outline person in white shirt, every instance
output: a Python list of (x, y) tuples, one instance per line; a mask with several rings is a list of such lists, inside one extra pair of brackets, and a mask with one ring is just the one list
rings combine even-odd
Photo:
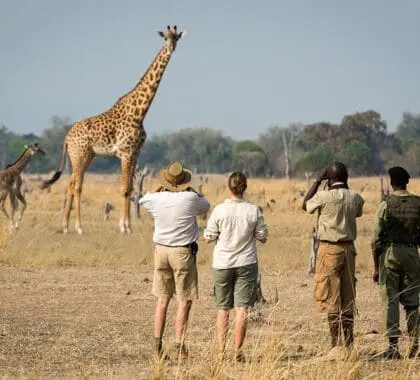
[(154, 230), (153, 239), (155, 243), (154, 264), (154, 274), (152, 292), (157, 298), (154, 322), (154, 333), (155, 341), (153, 351), (159, 357), (164, 357), (162, 339), (166, 321), (167, 308), (173, 295), (177, 294), (178, 306), (175, 324), (176, 346), (182, 358), (188, 355), (184, 340), (190, 310), (193, 298), (197, 298), (197, 270), (195, 256), (198, 249), (197, 241), (199, 234), (196, 216), (207, 213), (210, 207), (209, 202), (200, 194), (190, 187), (192, 173), (178, 162), (174, 162), (159, 172), (158, 177), (160, 184), (154, 191), (146, 194), (138, 202), (154, 217)]
[(229, 324), (229, 313), (232, 308), (236, 308), (236, 319), (234, 353), (234, 361), (244, 360), (241, 349), (246, 334), (247, 324), (247, 310), (256, 302), (257, 290), (258, 270), (256, 240), (265, 243), (268, 236), (268, 231), (262, 214), (258, 207), (244, 200), (243, 196), (247, 186), (246, 176), (240, 172), (234, 172), (229, 176), (228, 185), (231, 195), (223, 203), (216, 206), (211, 215), (204, 233), (204, 237), (207, 242), (217, 241), (213, 252), (213, 275), (215, 303), (217, 308), (216, 333), (218, 344), (219, 353), (222, 357), (225, 353), (226, 338)]

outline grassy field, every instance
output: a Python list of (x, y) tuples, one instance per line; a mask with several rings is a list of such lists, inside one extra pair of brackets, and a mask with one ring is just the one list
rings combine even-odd
[[(270, 233), (269, 243), (259, 246), (263, 293), (268, 303), (253, 310), (250, 316), (249, 332), (245, 344), (246, 363), (218, 362), (215, 355), (214, 334), (215, 310), (212, 299), (211, 266), (212, 246), (201, 244), (198, 257), (200, 298), (193, 306), (188, 336), (188, 343), (191, 355), (187, 362), (179, 362), (174, 358), (163, 363), (152, 361), (151, 353), (154, 300), (150, 293), (153, 268), (152, 219), (142, 212), (141, 221), (133, 221), (133, 235), (120, 235), (118, 225), (120, 203), (118, 178), (87, 175), (82, 202), (82, 218), (85, 235), (75, 234), (73, 218), (68, 236), (60, 233), (62, 201), (67, 178), (63, 179), (48, 192), (41, 192), (35, 179), (27, 180), (26, 184), (32, 191), (27, 194), (28, 207), (20, 229), (10, 231), (3, 215), (0, 216), (0, 374), (4, 378), (54, 378), (171, 379), (175, 378), (198, 379), (415, 379), (420, 372), (420, 359), (394, 362), (372, 361), (370, 356), (386, 346), (386, 341), (381, 334), (381, 308), (378, 288), (371, 280), (371, 259), (369, 246), (374, 212), (380, 197), (380, 178), (359, 178), (350, 181), (350, 187), (361, 193), (366, 202), (363, 216), (358, 222), (357, 291), (356, 346), (355, 355), (348, 360), (328, 360), (322, 355), (328, 348), (328, 334), (325, 316), (314, 311), (312, 277), (306, 273), (311, 233), (316, 218), (301, 211), (301, 203), (307, 187), (306, 181), (250, 180), (247, 198), (262, 207)], [(213, 206), (227, 197), (226, 176), (210, 176), (210, 181), (203, 186), (203, 191)], [(174, 329), (173, 318), (175, 305), (171, 304), (165, 337), (165, 347), (172, 348)], [(103, 218), (103, 210), (108, 200), (116, 207), (107, 222)], [(420, 180), (415, 180), (409, 185), (412, 191), (420, 195)], [(401, 341), (402, 353), (408, 348), (406, 336)], [(204, 228), (206, 221), (199, 219), (200, 226)], [(153, 185), (152, 181), (146, 181), (147, 189)], [(405, 332), (405, 322), (402, 314), (402, 325)]]

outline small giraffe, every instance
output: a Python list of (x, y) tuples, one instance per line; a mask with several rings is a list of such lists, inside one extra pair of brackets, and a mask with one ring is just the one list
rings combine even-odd
[[(2, 210), (6, 217), (11, 220), (12, 225), (17, 229), (19, 228), (19, 223), (21, 220), (27, 204), (21, 190), (22, 182), (21, 173), (34, 155), (45, 155), (45, 152), (39, 148), (38, 144), (25, 145), (23, 152), (16, 161), (8, 165), (4, 170), (0, 171), (0, 202)], [(17, 206), (16, 198), (23, 204), (19, 214), (17, 221), (14, 220), (14, 216)], [(11, 215), (9, 216), (5, 208), (5, 201), (8, 195), (10, 197), (11, 209)]]
[(84, 176), (86, 170), (95, 155), (118, 156), (121, 161), (121, 179), (122, 209), (119, 225), (121, 233), (131, 233), (130, 220), (130, 202), (133, 185), (133, 176), (140, 150), (146, 138), (146, 133), (143, 127), (143, 121), (157, 91), (160, 82), (171, 57), (176, 48), (178, 40), (183, 36), (184, 32), (178, 33), (175, 25), (172, 30), (168, 25), (166, 33), (159, 30), (158, 34), (165, 40), (165, 44), (138, 83), (133, 89), (119, 99), (111, 109), (99, 115), (77, 122), (67, 134), (64, 144), (60, 168), (50, 180), (44, 182), (40, 188), (47, 188), (59, 179), (64, 168), (67, 151), (72, 167), (72, 173), (67, 190), (66, 203), (63, 218), (63, 232), (68, 234), (68, 224), (73, 202), (75, 203), (75, 227), (78, 234), (83, 234), (80, 212), (80, 200)]

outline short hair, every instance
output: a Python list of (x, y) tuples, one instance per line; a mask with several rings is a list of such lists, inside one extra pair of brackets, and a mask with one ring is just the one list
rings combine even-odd
[(391, 185), (402, 187), (406, 186), (408, 183), (410, 178), (411, 178), (407, 170), (402, 167), (398, 166), (389, 169), (388, 172), (391, 181)]
[(234, 195), (238, 196), (242, 196), (247, 188), (247, 179), (244, 173), (240, 172), (235, 172), (230, 175), (230, 176), (228, 180), (228, 186), (230, 190)]
[(336, 161), (328, 168), (328, 175), (330, 179), (338, 181), (343, 181), (341, 182), (347, 183), (348, 177), (348, 172), (346, 167), (342, 162)]

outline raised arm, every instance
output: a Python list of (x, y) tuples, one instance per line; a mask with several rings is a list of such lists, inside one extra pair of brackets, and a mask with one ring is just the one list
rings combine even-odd
[(328, 173), (327, 169), (325, 168), (317, 178), (312, 185), (304, 198), (302, 206), (303, 211), (307, 211), (307, 204), (308, 200), (312, 199), (317, 192), (320, 185), (323, 180), (327, 179)]

